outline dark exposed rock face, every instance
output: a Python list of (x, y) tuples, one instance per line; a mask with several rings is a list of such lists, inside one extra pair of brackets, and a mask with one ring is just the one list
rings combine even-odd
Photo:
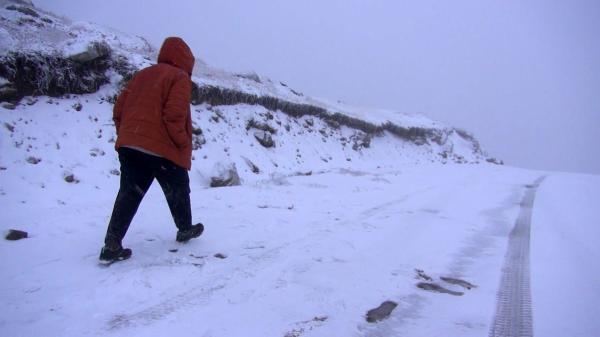
[(196, 83), (192, 81), (191, 101), (191, 104), (194, 105), (199, 105), (203, 103), (205, 103), (201, 101), (200, 87)]
[(19, 94), (17, 89), (15, 85), (12, 83), (7, 83), (1, 86), (0, 87), (0, 102), (13, 102), (18, 101)]
[(18, 102), (23, 96), (36, 95), (45, 95), (57, 97), (67, 94), (80, 94), (97, 92), (100, 86), (109, 82), (108, 78), (105, 73), (111, 65), (110, 58), (106, 56), (100, 57), (87, 62), (81, 63), (59, 55), (53, 55), (34, 53), (14, 52), (0, 58), (0, 75), (10, 81), (0, 89), (0, 100), (5, 101)]
[(137, 69), (131, 65), (125, 57), (113, 54), (109, 45), (105, 42), (91, 42), (83, 52), (68, 56), (57, 53), (26, 52), (22, 51), (8, 53), (0, 58), (0, 76), (9, 81), (0, 86), (0, 102), (8, 102), (17, 103), (25, 96), (47, 95), (53, 97), (58, 97), (69, 94), (79, 94), (94, 93), (103, 85), (109, 83), (109, 79), (106, 73), (111, 68), (123, 77), (122, 85), (130, 79)]

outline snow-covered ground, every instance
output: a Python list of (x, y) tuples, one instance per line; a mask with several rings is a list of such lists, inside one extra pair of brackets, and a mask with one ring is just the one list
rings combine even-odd
[(554, 174), (549, 176), (540, 187), (533, 211), (531, 270), (532, 283), (533, 313), (536, 336), (600, 336), (600, 323), (598, 319), (598, 307), (600, 303), (600, 250), (597, 242), (600, 237), (600, 223), (597, 210), (600, 203), (600, 176), (569, 174)]
[[(155, 183), (145, 198), (124, 243), (135, 251), (132, 259), (106, 268), (98, 266), (97, 257), (119, 179), (99, 179), (96, 186), (66, 184), (52, 196), (28, 190), (23, 182), (6, 179), (8, 171), (2, 171), (3, 209), (0, 219), (3, 228), (16, 227), (29, 231), (31, 238), (16, 242), (0, 241), (2, 279), (0, 333), (7, 336), (160, 336), (164, 335), (199, 336), (487, 336), (495, 314), (496, 300), (509, 233), (515, 224), (527, 186), (543, 173), (496, 166), (420, 165), (366, 171), (335, 169), (309, 176), (276, 177), (241, 186), (212, 189), (193, 187), (193, 216), (207, 225), (203, 237), (183, 245), (174, 242), (175, 229), (160, 190)], [(595, 176), (548, 174), (538, 191), (533, 211), (531, 265), (535, 336), (598, 336), (600, 326), (594, 316), (594, 306), (599, 303), (597, 225), (593, 211), (600, 197), (600, 179)], [(464, 292), (462, 297), (417, 289), (416, 269), (420, 269), (449, 290)], [(387, 299), (399, 303), (389, 319), (378, 323), (366, 323), (365, 313)], [(459, 278), (478, 286), (470, 290), (439, 281), (440, 276)]]
[[(59, 97), (26, 97), (12, 110), (0, 106), (0, 232), (13, 228), (28, 231), (29, 238), (18, 241), (0, 240), (0, 336), (328, 336), (565, 336), (600, 336), (600, 326), (595, 309), (600, 302), (600, 250), (596, 242), (600, 236), (596, 210), (600, 200), (600, 176), (531, 171), (488, 164), (475, 141), (426, 117), (379, 109), (362, 108), (306, 97), (281, 83), (252, 74), (238, 75), (211, 68), (198, 59), (194, 79), (199, 85), (214, 86), (316, 106), (379, 125), (391, 121), (399, 126), (451, 130), (443, 141), (414, 142), (385, 132), (373, 136), (346, 126), (337, 127), (317, 117), (295, 117), (259, 106), (244, 105), (212, 106), (206, 104), (191, 106), (197, 146), (190, 173), (194, 219), (204, 223), (207, 231), (198, 239), (182, 245), (175, 242), (175, 228), (160, 188), (155, 183), (147, 194), (123, 243), (134, 251), (132, 259), (103, 268), (97, 261), (119, 182), (119, 164), (113, 148), (115, 135), (109, 99), (117, 90), (118, 75), (109, 69), (112, 81), (93, 94)], [(142, 39), (92, 24), (72, 21), (36, 8), (38, 17), (19, 7), (5, 8), (14, 1), (1, 0), (0, 57), (11, 51), (57, 53), (66, 57), (86, 50), (90, 42), (103, 41), (137, 67), (151, 64), (156, 50)], [(209, 188), (211, 178), (235, 169), (242, 182), (238, 187)], [(365, 315), (386, 300), (398, 305), (387, 319), (367, 323)], [(255, 139), (260, 123), (274, 139), (275, 147), (265, 148)], [(11, 82), (0, 77), (0, 87)], [(442, 292), (423, 290), (435, 287)]]
[[(370, 148), (356, 151), (338, 141), (341, 137), (351, 137), (354, 131), (343, 127), (326, 138), (319, 132), (309, 132), (305, 119), (296, 120), (275, 112), (271, 124), (290, 124), (290, 130), (276, 133), (277, 148), (263, 149), (244, 126), (247, 119), (267, 113), (261, 108), (246, 106), (194, 107), (194, 124), (203, 128), (207, 143), (195, 151), (191, 176), (194, 219), (207, 225), (204, 236), (185, 245), (175, 243), (175, 229), (160, 189), (155, 183), (144, 200), (124, 243), (135, 251), (131, 259), (104, 269), (97, 260), (118, 185), (118, 162), (113, 148), (114, 128), (110, 122), (110, 105), (101, 93), (60, 99), (28, 98), (14, 110), (0, 109), (0, 227), (4, 231), (13, 228), (29, 231), (30, 238), (14, 242), (0, 240), (1, 303), (0, 336), (161, 336), (167, 334), (202, 336), (483, 336), (502, 318), (497, 311), (509, 249), (509, 235), (528, 206), (526, 197), (539, 177), (545, 177), (534, 196), (531, 225), (531, 303), (533, 322), (527, 321), (536, 336), (597, 336), (600, 328), (593, 309), (600, 301), (597, 237), (599, 233), (594, 211), (600, 199), (600, 176), (539, 172), (487, 164), (467, 165), (431, 163), (432, 149), (389, 137), (375, 137)], [(209, 189), (210, 174), (235, 163), (242, 179), (242, 186)], [(388, 319), (374, 324), (365, 321), (366, 313), (388, 299), (399, 304)], [(416, 269), (433, 278), (433, 282), (450, 290), (465, 293), (461, 296), (421, 290)], [(471, 290), (443, 281), (439, 277), (453, 277), (477, 285)], [(246, 158), (260, 168), (258, 175), (252, 172)], [(72, 174), (74, 182), (64, 181)]]

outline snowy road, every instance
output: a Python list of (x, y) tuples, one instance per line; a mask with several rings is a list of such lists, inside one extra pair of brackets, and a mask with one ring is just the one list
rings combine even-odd
[[(576, 236), (582, 254), (555, 260), (559, 265), (544, 263), (545, 242), (536, 241), (536, 232), (549, 240), (557, 237), (552, 227), (541, 227), (536, 219), (553, 210), (565, 215), (571, 204), (551, 202), (556, 190), (542, 183), (538, 195), (541, 206), (531, 207), (537, 184), (530, 185), (540, 174), (536, 172), (492, 166), (463, 166), (419, 165), (392, 172), (338, 170), (303, 176), (278, 177), (238, 187), (215, 189), (193, 189), (194, 215), (208, 226), (202, 238), (185, 245), (174, 243), (174, 228), (159, 188), (153, 185), (142, 204), (124, 243), (135, 251), (131, 260), (101, 269), (96, 261), (116, 185), (89, 194), (68, 192), (56, 197), (63, 203), (32, 199), (25, 203), (13, 195), (3, 197), (15, 212), (2, 214), (2, 223), (27, 222), (32, 238), (16, 242), (3, 241), (0, 246), (2, 272), (0, 335), (21, 336), (274, 336), (278, 337), (357, 336), (512, 336), (494, 328), (513, 315), (496, 302), (498, 293), (518, 297), (505, 303), (522, 303), (516, 317), (525, 317), (525, 332), (537, 336), (553, 336), (544, 330), (558, 295), (544, 285), (565, 280), (548, 281), (540, 277), (563, 267), (591, 278), (599, 272), (595, 264), (574, 269), (573, 257), (587, 261), (598, 256), (596, 246), (588, 243), (593, 234)], [(593, 189), (581, 200), (581, 188), (600, 187), (600, 180), (584, 177), (569, 196), (580, 204), (580, 214), (592, 214), (592, 206), (600, 197)], [(585, 293), (573, 289), (562, 302), (587, 309), (597, 304), (596, 285), (578, 281)], [(364, 319), (367, 311), (389, 300), (399, 304), (387, 319), (371, 324)], [(527, 232), (532, 218), (531, 277), (532, 306), (528, 306), (527, 286), (519, 288), (527, 278), (527, 266), (511, 260), (527, 262), (528, 239), (521, 235)], [(582, 326), (580, 336), (595, 336), (599, 324), (584, 314), (570, 319)], [(422, 282), (434, 284), (448, 292), (427, 291), (416, 286)], [(569, 179), (550, 175), (547, 180), (554, 187)], [(589, 215), (581, 218), (582, 230), (593, 227)], [(27, 211), (38, 202), (47, 205), (41, 213)], [(555, 228), (567, 234), (573, 229), (557, 223)], [(559, 328), (569, 336), (569, 323)], [(528, 308), (533, 308), (533, 327), (529, 317)], [(520, 248), (524, 249), (522, 257), (513, 256)], [(452, 280), (466, 281), (470, 286)]]

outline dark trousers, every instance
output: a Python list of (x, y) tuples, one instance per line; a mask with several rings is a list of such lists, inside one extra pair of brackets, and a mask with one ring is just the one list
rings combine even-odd
[(189, 179), (187, 170), (166, 159), (141, 152), (133, 149), (121, 147), (118, 151), (121, 171), (120, 180), (120, 188), (116, 198), (111, 218), (109, 223), (105, 240), (105, 244), (111, 246), (120, 245), (143, 198), (155, 178), (157, 179), (163, 191), (176, 226), (181, 231), (191, 228), (191, 213)]

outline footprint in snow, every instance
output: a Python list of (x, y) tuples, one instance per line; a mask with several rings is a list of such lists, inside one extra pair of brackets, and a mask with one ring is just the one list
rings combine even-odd
[(470, 289), (474, 288), (478, 287), (477, 286), (466, 281), (460, 279), (448, 277), (442, 277), (444, 276), (440, 277), (441, 280), (450, 284), (452, 284), (457, 285), (470, 290)]
[(417, 282), (417, 287), (424, 290), (432, 292), (443, 293), (444, 293), (456, 296), (461, 296), (465, 294), (462, 292), (454, 291), (441, 286), (435, 283), (423, 282), (419, 282), (418, 284)]

